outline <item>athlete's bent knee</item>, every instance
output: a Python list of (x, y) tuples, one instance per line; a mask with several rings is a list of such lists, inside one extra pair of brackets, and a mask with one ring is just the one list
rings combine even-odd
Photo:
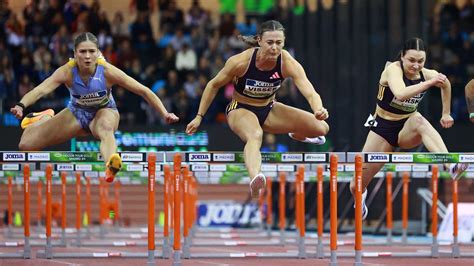
[(416, 128), (418, 128), (420, 130), (424, 129), (429, 123), (421, 114), (415, 114), (414, 117), (413, 117)]
[(34, 151), (38, 150), (38, 147), (34, 145), (35, 144), (31, 141), (26, 141), (22, 139), (21, 141), (20, 139), (19, 147), (18, 145), (20, 151)]
[(258, 141), (262, 141), (263, 137), (263, 131), (261, 130), (256, 130), (252, 132), (247, 135), (247, 141), (253, 140)]

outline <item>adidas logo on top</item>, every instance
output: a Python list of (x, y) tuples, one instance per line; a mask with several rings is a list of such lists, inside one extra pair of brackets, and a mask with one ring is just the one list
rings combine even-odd
[(280, 78), (279, 74), (277, 73), (279, 72), (275, 72), (269, 79), (276, 79)]

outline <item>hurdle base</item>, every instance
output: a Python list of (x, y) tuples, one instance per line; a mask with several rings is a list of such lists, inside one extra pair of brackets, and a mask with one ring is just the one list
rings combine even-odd
[(336, 251), (333, 251), (333, 249), (330, 253), (330, 260), (329, 265), (332, 266), (336, 266), (338, 265), (337, 260), (337, 256)]
[(175, 250), (173, 253), (173, 261), (172, 265), (175, 266), (180, 266), (182, 265), (181, 260), (181, 250)]
[(26, 259), (30, 259), (31, 257), (31, 250), (30, 241), (29, 237), (25, 237), (24, 241), (24, 245), (23, 258)]
[(356, 250), (355, 253), (355, 261), (353, 265), (356, 266), (360, 266), (364, 265), (362, 263), (362, 251), (358, 250)]
[(386, 245), (390, 245), (389, 246), (393, 244), (392, 233), (392, 229), (387, 229), (387, 241)]
[(190, 249), (189, 240), (189, 236), (186, 236), (185, 238), (184, 236), (183, 251), (182, 257), (185, 259), (190, 259)]
[(150, 266), (156, 265), (155, 258), (155, 250), (148, 250), (148, 256), (147, 265)]
[(171, 251), (170, 246), (170, 244), (169, 237), (165, 237), (163, 241), (163, 250), (162, 254), (164, 259), (166, 259), (170, 258)]
[(402, 239), (401, 243), (403, 244), (407, 244), (407, 229), (405, 228), (403, 229), (402, 230)]
[(459, 258), (460, 256), (460, 248), (458, 242), (458, 237), (456, 236), (453, 237), (452, 252), (452, 257), (455, 258)]
[(307, 255), (306, 257), (305, 244), (305, 237), (303, 236), (304, 237), (300, 237), (298, 243), (298, 258), (301, 259), (306, 259)]
[(322, 238), (318, 236), (317, 252), (316, 255), (317, 258), (322, 259), (324, 258), (324, 254)]
[(439, 245), (437, 239), (437, 237), (433, 237), (433, 242), (431, 248), (431, 256), (434, 258), (438, 258), (440, 257), (439, 250)]
[(280, 242), (283, 246), (285, 243), (285, 231), (282, 229), (280, 229), (280, 236), (279, 234), (280, 238), (279, 237), (280, 241)]

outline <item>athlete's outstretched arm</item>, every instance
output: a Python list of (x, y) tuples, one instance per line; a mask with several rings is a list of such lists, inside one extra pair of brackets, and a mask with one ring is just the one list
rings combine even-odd
[[(63, 65), (56, 70), (53, 74), (29, 92), (24, 95), (20, 102), (22, 104), (26, 107), (33, 105), (37, 101), (44, 96), (47, 95), (57, 89), (61, 84), (66, 83), (69, 72), (69, 68), (67, 65)], [(16, 105), (9, 110), (20, 120), (23, 116), (23, 109), (20, 105)]]
[(436, 72), (436, 75), (432, 76), (429, 78), (427, 77), (425, 82), (420, 83), (406, 87), (403, 79), (404, 73), (400, 66), (396, 64), (390, 64), (386, 69), (387, 78), (388, 84), (392, 92), (397, 99), (402, 101), (410, 98), (434, 86), (441, 87), (447, 79), (446, 76), (440, 73)]
[(207, 111), (210, 105), (214, 99), (219, 89), (227, 84), (232, 80), (235, 75), (236, 68), (239, 62), (239, 55), (235, 55), (228, 59), (224, 66), (218, 73), (215, 77), (208, 82), (203, 92), (199, 106), (198, 113), (194, 119), (187, 125), (186, 130), (186, 134), (192, 134), (196, 132), (202, 121), (203, 117)]
[(436, 79), (443, 74), (439, 74), (436, 70), (425, 69), (424, 73), (426, 78), (430, 80), (437, 80), (435, 86), (439, 87), (441, 89), (442, 109), (442, 115), (440, 120), (440, 124), (441, 124), (443, 128), (450, 128), (454, 123), (454, 119), (450, 116), (451, 108), (451, 86), (450, 82), (447, 78), (441, 81)]
[(111, 83), (116, 84), (144, 98), (150, 106), (151, 105), (163, 118), (168, 123), (173, 123), (178, 121), (180, 119), (174, 114), (168, 112), (159, 97), (148, 88), (129, 76), (121, 70), (109, 63), (106, 63), (106, 67), (105, 76)]
[(326, 120), (329, 116), (328, 111), (324, 107), (320, 95), (316, 91), (311, 83), (307, 77), (304, 69), (299, 62), (298, 62), (286, 51), (282, 51), (284, 62), (283, 66), (284, 68), (284, 73), (285, 77), (291, 77), (302, 94), (306, 99), (310, 105), (313, 112), (318, 120)]
[(474, 123), (474, 79), (473, 79), (466, 85), (465, 90), (465, 92), (467, 107), (469, 114), (470, 121)]

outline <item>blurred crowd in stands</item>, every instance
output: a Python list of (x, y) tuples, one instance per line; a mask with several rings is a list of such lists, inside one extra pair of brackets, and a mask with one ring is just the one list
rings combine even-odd
[[(144, 0), (131, 0), (130, 7), (135, 18), (128, 26), (124, 21), (124, 15), (130, 15), (128, 10), (116, 12), (112, 18), (107, 17), (107, 13), (101, 8), (101, 1), (95, 0), (89, 6), (80, 0), (32, 0), (23, 10), (23, 22), (9, 9), (7, 0), (0, 0), (0, 98), (3, 105), (2, 112), (6, 113), (21, 97), (54, 72), (56, 68), (66, 63), (73, 54), (73, 40), (76, 35), (85, 31), (93, 32), (98, 38), (100, 49), (107, 60), (155, 92), (161, 98), (168, 110), (178, 115), (183, 123), (187, 123), (196, 114), (202, 92), (207, 82), (221, 69), (228, 58), (246, 48), (244, 43), (237, 39), (238, 34), (255, 35), (257, 30), (257, 20), (249, 17), (244, 23), (236, 23), (235, 16), (225, 11), (220, 17), (220, 23), (212, 20), (210, 12), (201, 8), (199, 0), (194, 0), (190, 9), (186, 11), (180, 9), (175, 0), (148, 1)], [(160, 118), (140, 97), (116, 86), (112, 92), (121, 114), (121, 124), (150, 124), (159, 123)], [(207, 122), (225, 122), (224, 109), (231, 96), (234, 87), (230, 86), (221, 90), (205, 118)], [(52, 108), (58, 111), (67, 105), (69, 94), (68, 89), (60, 88), (37, 103), (32, 109)], [(154, 39), (150, 13), (159, 11), (159, 37)]]
[[(206, 83), (218, 72), (229, 57), (246, 48), (244, 43), (238, 40), (237, 35), (255, 35), (258, 23), (270, 17), (278, 19), (279, 12), (273, 4), (274, 0), (260, 0), (252, 15), (247, 15), (243, 22), (237, 22), (235, 14), (235, 0), (221, 0), (220, 14), (216, 16), (201, 7), (199, 0), (194, 0), (189, 10), (182, 10), (174, 0), (131, 0), (130, 7), (134, 14), (134, 20), (129, 24), (125, 22), (124, 16), (129, 16), (129, 9), (118, 12), (109, 18), (98, 0), (93, 0), (89, 6), (80, 0), (30, 0), (22, 13), (23, 20), (8, 8), (8, 0), (0, 0), (0, 112), (5, 113), (25, 94), (50, 75), (58, 67), (64, 64), (73, 54), (73, 38), (81, 32), (90, 31), (98, 37), (100, 48), (106, 59), (155, 92), (162, 99), (168, 110), (177, 114), (183, 123), (187, 123), (196, 114), (201, 94)], [(474, 9), (472, 1), (453, 1), (438, 1), (433, 17), (430, 55), (431, 67), (447, 74), (454, 87), (463, 87), (467, 80), (474, 76)], [(161, 118), (138, 96), (118, 87), (112, 91), (121, 114), (121, 124), (157, 124)], [(224, 109), (232, 94), (233, 86), (229, 85), (220, 91), (205, 118), (205, 122), (225, 122)], [(58, 111), (66, 106), (69, 96), (67, 88), (58, 88), (55, 93), (47, 96), (36, 104), (35, 109), (53, 108)], [(279, 93), (281, 101), (291, 104), (296, 96), (292, 85), (286, 82)], [(462, 90), (457, 89), (453, 96), (453, 114), (465, 105)], [(155, 37), (150, 16), (154, 11), (159, 13), (159, 36)], [(248, 6), (256, 1), (244, 1)], [(456, 2), (466, 2), (462, 6)]]
[(452, 88), (452, 115), (455, 120), (467, 121), (466, 117), (459, 117), (465, 114), (466, 104), (464, 94), (464, 87), (470, 79), (474, 79), (474, 1), (470, 0), (450, 0), (446, 1), (437, 1), (434, 9), (433, 18), (431, 25), (431, 37), (429, 41), (430, 50), (428, 55), (431, 67), (445, 74), (451, 82)]

